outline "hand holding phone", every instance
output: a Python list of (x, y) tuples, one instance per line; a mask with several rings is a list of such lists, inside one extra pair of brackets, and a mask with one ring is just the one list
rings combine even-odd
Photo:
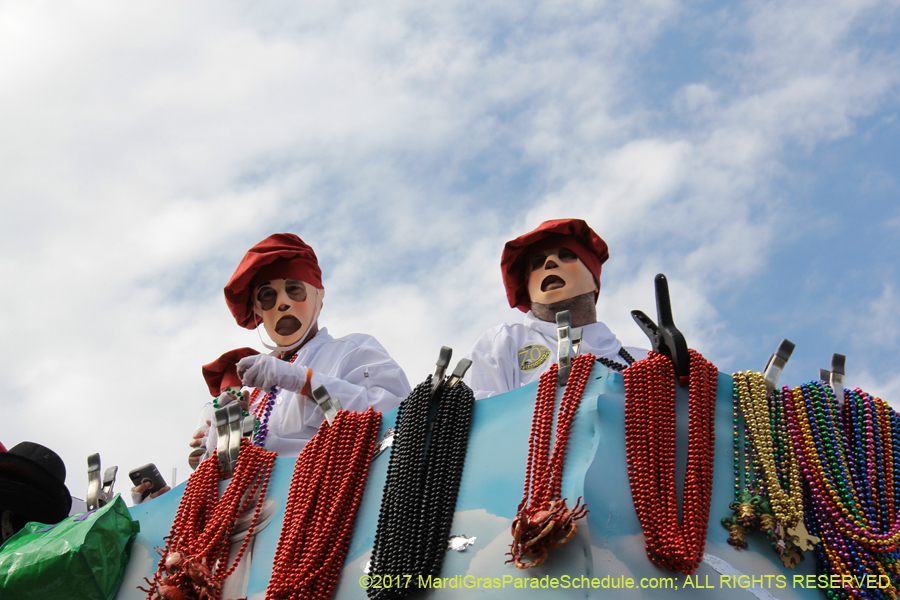
[[(154, 463), (150, 463), (129, 472), (129, 476), (133, 483), (135, 488), (142, 487), (141, 494), (141, 502), (149, 496), (167, 487), (165, 482)], [(133, 491), (138, 492), (136, 489)]]

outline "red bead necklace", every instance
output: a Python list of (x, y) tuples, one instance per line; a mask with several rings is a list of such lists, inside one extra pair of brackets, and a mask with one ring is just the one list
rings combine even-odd
[(676, 430), (674, 372), (671, 360), (667, 356), (651, 352), (648, 357), (631, 365), (624, 373), (626, 395), (625, 408), (626, 452), (630, 485), (636, 510), (645, 538), (648, 556), (655, 565), (689, 575), (699, 566), (704, 550), (711, 497), (714, 460), (714, 416), (718, 369), (694, 350), (690, 350), (689, 421), (688, 457), (684, 483), (682, 517), (679, 521), (675, 480), (675, 434)]
[[(211, 457), (202, 462), (188, 480), (171, 530), (166, 539), (166, 546), (147, 597), (150, 600), (156, 592), (160, 596), (173, 597), (172, 587), (187, 598), (208, 596), (212, 600), (218, 600), (222, 583), (236, 568), (244, 554), (260, 514), (273, 467), (277, 454), (253, 445), (245, 438), (241, 444), (237, 466), (222, 499), (218, 495), (218, 483), (224, 477), (217, 457)], [(236, 519), (255, 503), (254, 515), (234, 562), (228, 566), (229, 541)]]
[(539, 379), (530, 439), (523, 498), (519, 505), (511, 530), (513, 537), (509, 561), (522, 569), (539, 566), (546, 560), (548, 550), (559, 546), (570, 540), (578, 529), (575, 520), (584, 517), (588, 511), (580, 503), (580, 498), (573, 509), (569, 510), (561, 496), (561, 488), (565, 451), (572, 424), (595, 359), (593, 355), (585, 354), (574, 358), (568, 383), (561, 402), (557, 419), (555, 444), (550, 455), (558, 366), (555, 362)]
[(361, 499), (382, 415), (370, 408), (364, 412), (339, 411), (331, 424), (324, 423), (298, 456), (286, 505), (281, 534), (277, 548), (271, 576), (265, 598), (271, 600), (329, 598), (336, 584), (349, 544), (355, 518)]

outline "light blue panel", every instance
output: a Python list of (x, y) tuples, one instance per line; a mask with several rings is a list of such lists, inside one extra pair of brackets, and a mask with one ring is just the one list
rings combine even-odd
[[(732, 377), (719, 372), (716, 407), (716, 432), (713, 490), (705, 552), (707, 556), (688, 583), (686, 577), (658, 568), (647, 558), (643, 536), (631, 497), (625, 458), (624, 387), (622, 375), (598, 365), (593, 374), (599, 386), (596, 408), (600, 425), (598, 451), (587, 472), (585, 484), (588, 502), (592, 512), (588, 516), (595, 576), (631, 577), (639, 586), (642, 578), (648, 578), (648, 583), (674, 584), (678, 589), (638, 589), (619, 591), (601, 590), (603, 598), (658, 598), (661, 594), (673, 598), (718, 597), (748, 598), (823, 598), (821, 591), (799, 587), (803, 577), (815, 574), (815, 560), (812, 552), (807, 552), (804, 561), (794, 570), (785, 568), (763, 533), (755, 533), (747, 537), (749, 548), (739, 552), (726, 543), (728, 532), (720, 523), (721, 518), (733, 515), (728, 506), (733, 499)], [(676, 391), (677, 438), (676, 451), (676, 479), (680, 502), (687, 455), (688, 405), (687, 389), (678, 387)], [(756, 578), (761, 585), (754, 589), (728, 588), (733, 579), (722, 578), (723, 573), (730, 575), (742, 574)], [(752, 579), (739, 578), (746, 588), (753, 585)]]
[[(720, 519), (731, 514), (728, 505), (732, 498), (731, 377), (720, 373), (716, 417), (716, 454), (712, 505), (706, 548), (707, 558), (690, 581), (655, 567), (645, 555), (643, 536), (632, 504), (625, 459), (624, 430), (624, 389), (622, 376), (596, 364), (582, 400), (567, 447), (563, 494), (571, 507), (582, 495), (590, 511), (572, 542), (551, 551), (548, 560), (539, 568), (523, 571), (505, 563), (511, 539), (510, 526), (522, 496), (536, 383), (504, 395), (475, 403), (467, 457), (451, 533), (477, 537), (476, 543), (463, 552), (448, 552), (441, 574), (449, 585), (463, 586), (433, 589), (428, 597), (469, 597), (476, 592), (492, 598), (643, 598), (675, 597), (794, 598), (821, 598), (819, 590), (793, 588), (794, 577), (815, 574), (811, 552), (795, 572), (784, 568), (762, 533), (749, 537), (750, 549), (738, 552), (726, 544), (728, 533), (720, 524)], [(389, 457), (388, 450), (373, 460), (348, 553), (335, 596), (342, 599), (367, 598), (360, 581), (371, 553)], [(145, 598), (135, 587), (154, 571), (158, 557), (152, 547), (162, 545), (162, 537), (169, 532), (184, 486), (131, 511), (142, 525), (118, 600)], [(274, 556), (294, 461), (278, 458), (270, 485), (268, 523), (254, 541), (249, 573), (231, 596), (262, 600)], [(687, 445), (687, 390), (677, 390), (679, 483), (683, 477)], [(769, 584), (752, 590), (722, 587), (721, 573), (749, 575)], [(521, 589), (517, 586), (572, 582), (595, 581), (602, 587)], [(666, 589), (614, 589), (629, 578), (636, 583), (676, 586)], [(396, 409), (384, 415), (379, 436), (396, 421)]]

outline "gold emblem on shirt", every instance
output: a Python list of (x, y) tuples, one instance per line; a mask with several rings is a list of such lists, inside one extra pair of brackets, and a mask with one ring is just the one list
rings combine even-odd
[(530, 371), (535, 369), (546, 363), (550, 356), (550, 350), (545, 346), (537, 344), (530, 344), (522, 347), (518, 351), (518, 361), (520, 370), (526, 371)]

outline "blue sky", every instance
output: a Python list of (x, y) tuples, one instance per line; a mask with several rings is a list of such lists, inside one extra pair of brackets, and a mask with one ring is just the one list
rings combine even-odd
[(522, 318), (506, 305), (498, 271), (502, 243), (551, 218), (584, 217), (611, 246), (597, 313), (627, 345), (648, 345), (628, 312), (636, 307), (654, 316), (653, 275), (664, 271), (670, 280), (675, 319), (690, 344), (726, 372), (761, 368), (784, 336), (798, 344), (782, 380), (799, 385), (828, 365), (832, 351), (847, 354), (847, 382), (900, 405), (898, 289), (900, 63), (897, 1), (681, 2), (666, 0), (619, 2), (266, 3), (158, 2), (151, 6), (103, 2), (64, 6), (13, 0), (0, 5), (0, 204), (0, 270), (8, 289), (0, 300), (1, 441), (8, 446), (27, 439), (53, 446), (67, 462), (72, 494), (84, 495), (86, 455), (96, 452), (123, 471), (116, 489), (125, 490), (127, 470), (153, 461), (167, 478), (174, 466), (186, 477), (187, 443), (207, 394), (199, 367), (232, 347), (260, 346), (256, 335), (234, 325), (220, 291), (247, 247), (276, 231), (293, 231), (314, 246), (323, 266), (326, 298), (320, 323), (336, 336), (359, 331), (375, 335), (404, 367), (412, 383), (425, 378), (442, 344), (463, 355), (489, 326)]

